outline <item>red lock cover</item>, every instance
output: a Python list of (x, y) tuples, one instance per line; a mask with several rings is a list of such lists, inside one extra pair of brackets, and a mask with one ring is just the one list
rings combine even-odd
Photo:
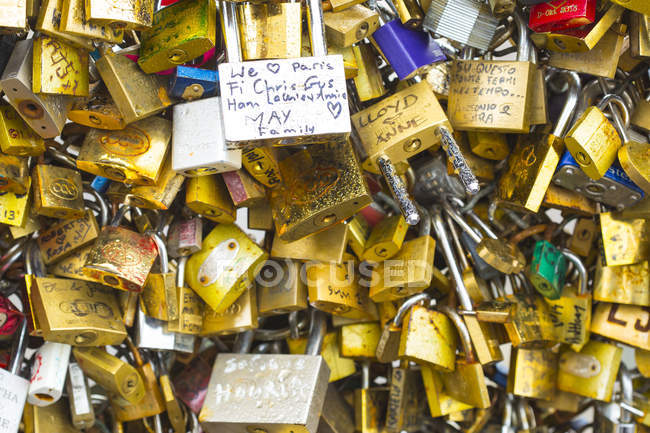
[(533, 6), (530, 13), (529, 26), (534, 32), (544, 32), (564, 30), (575, 28), (590, 24), (595, 21), (596, 4), (597, 0), (554, 0)]

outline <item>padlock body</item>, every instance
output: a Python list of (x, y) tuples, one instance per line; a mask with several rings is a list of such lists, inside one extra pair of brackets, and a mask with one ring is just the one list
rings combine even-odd
[(570, 0), (569, 2), (557, 1), (549, 1), (532, 7), (529, 20), (529, 28), (536, 32), (544, 32), (579, 27), (593, 23), (595, 19), (596, 11), (596, 0)]
[(566, 274), (567, 261), (563, 253), (548, 241), (542, 240), (536, 242), (529, 270), (529, 278), (535, 289), (548, 299), (559, 299), (561, 290), (564, 286), (564, 282)]
[(72, 219), (82, 218), (84, 214), (83, 191), (83, 187), (80, 173), (72, 169), (50, 165), (38, 164), (34, 169), (33, 174), (34, 210), (40, 215), (48, 216), (53, 218)]

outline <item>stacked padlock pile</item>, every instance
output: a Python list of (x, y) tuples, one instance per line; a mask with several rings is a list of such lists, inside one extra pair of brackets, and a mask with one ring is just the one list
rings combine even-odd
[(0, 6), (0, 250), (0, 433), (137, 433), (230, 433), (571, 432), (633, 433), (650, 427), (650, 197), (650, 0), (287, 0), (4, 0)]

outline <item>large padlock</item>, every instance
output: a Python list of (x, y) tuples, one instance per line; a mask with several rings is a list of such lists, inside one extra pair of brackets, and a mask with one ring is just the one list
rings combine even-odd
[(609, 266), (629, 265), (641, 262), (650, 258), (650, 240), (647, 235), (648, 231), (647, 220), (640, 218), (625, 218), (619, 214), (611, 212), (600, 213), (601, 235), (602, 239), (605, 263)]
[(594, 276), (593, 289), (593, 294), (594, 300), (603, 302), (623, 304), (630, 304), (642, 306), (650, 306), (650, 267), (648, 261), (644, 261), (636, 264), (617, 266), (605, 266), (601, 260), (597, 260), (596, 271)]
[(550, 400), (554, 397), (557, 391), (556, 386), (558, 357), (556, 353), (547, 348), (530, 348), (516, 347), (511, 354), (510, 366), (508, 374), (507, 391), (520, 396), (539, 399)]
[(261, 316), (270, 315), (285, 314), (289, 312), (302, 310), (307, 308), (307, 284), (301, 277), (302, 263), (298, 261), (289, 259), (283, 260), (269, 260), (262, 269), (258, 275), (257, 279), (257, 291), (258, 311)]
[(94, 215), (91, 210), (86, 210), (85, 214), (79, 219), (64, 221), (45, 230), (41, 231), (37, 241), (44, 263), (48, 265), (63, 259), (96, 239), (100, 231)]
[[(313, 57), (288, 59), (259, 60), (242, 64), (235, 3), (222, 2), (221, 12), (228, 62), (219, 64), (221, 97), (226, 144), (232, 148), (273, 144), (284, 145), (325, 142), (345, 142), (350, 133), (349, 112), (347, 108), (347, 92), (342, 57), (338, 55), (328, 56), (323, 21), (322, 2), (313, 0), (307, 3), (307, 11)], [(264, 83), (261, 93), (259, 86)]]

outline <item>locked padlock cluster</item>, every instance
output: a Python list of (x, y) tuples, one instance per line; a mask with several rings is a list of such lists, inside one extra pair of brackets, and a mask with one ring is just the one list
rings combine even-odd
[(188, 433), (289, 433), (570, 432), (630, 433), (650, 431), (650, 41), (650, 0), (160, 0), (9, 0), (0, 5), (0, 237), (0, 433)]

